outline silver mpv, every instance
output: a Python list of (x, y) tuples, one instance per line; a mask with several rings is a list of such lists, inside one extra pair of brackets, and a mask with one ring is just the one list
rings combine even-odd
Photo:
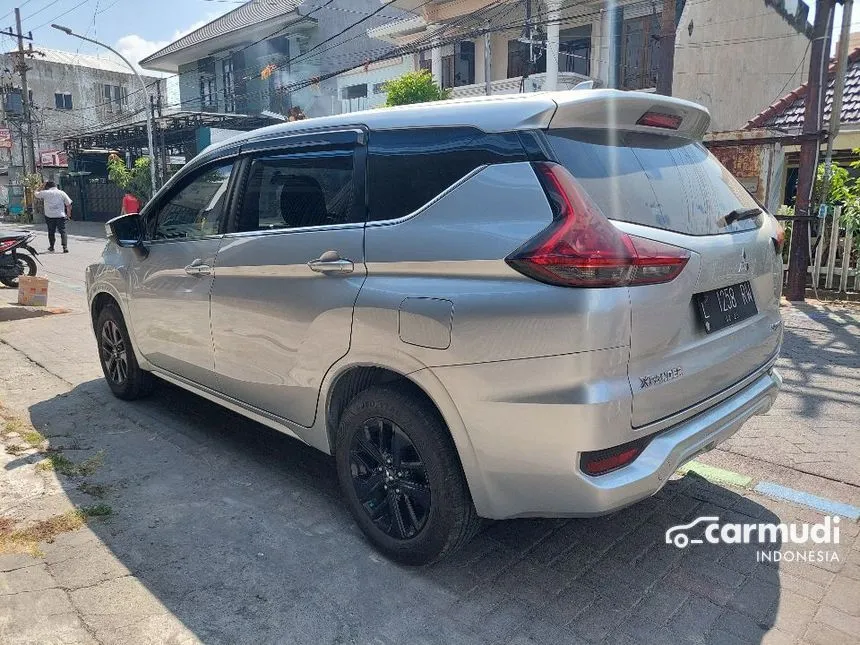
[(118, 398), (132, 399), (147, 393), (158, 376), (333, 455), (345, 498), (361, 529), (380, 550), (397, 561), (416, 564), (434, 561), (471, 539), (481, 517), (587, 516), (609, 513), (656, 493), (683, 462), (729, 438), (750, 416), (768, 411), (781, 383), (774, 366), (782, 339), (780, 307), (782, 228), (700, 143), (710, 117), (699, 105), (651, 94), (602, 89), (440, 102), (307, 120), (257, 130), (209, 148), (185, 166), (138, 214), (113, 219), (102, 261), (86, 269), (89, 301), (106, 380)]

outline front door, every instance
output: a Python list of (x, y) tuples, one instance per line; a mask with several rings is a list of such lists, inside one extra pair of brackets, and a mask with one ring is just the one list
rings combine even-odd
[(233, 166), (233, 162), (219, 162), (193, 173), (147, 210), (149, 237), (146, 256), (136, 253), (130, 267), (130, 315), (138, 347), (142, 355), (155, 366), (205, 386), (215, 388), (214, 357), (210, 328), (210, 298), (217, 255), (221, 242), (227, 207), (227, 189)]
[(364, 207), (363, 188), (363, 156), (357, 153), (359, 141), (323, 149), (298, 149), (285, 154), (266, 152), (248, 159), (247, 178), (233, 233), (226, 235), (218, 256), (218, 273), (212, 295), (212, 323), (216, 367), (222, 392), (256, 408), (308, 427), (313, 424), (321, 381), (330, 367), (349, 350), (353, 307), (365, 277), (363, 246)]

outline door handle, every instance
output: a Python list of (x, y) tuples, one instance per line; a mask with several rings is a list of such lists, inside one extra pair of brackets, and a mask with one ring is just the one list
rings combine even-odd
[(184, 270), (188, 275), (197, 276), (206, 276), (210, 275), (212, 270), (210, 266), (203, 263), (203, 261), (199, 259), (195, 259), (192, 263), (186, 266)]
[(354, 263), (350, 260), (341, 258), (337, 251), (325, 251), (318, 259), (312, 260), (307, 263), (309, 268), (313, 271), (325, 274), (348, 274), (354, 272)]

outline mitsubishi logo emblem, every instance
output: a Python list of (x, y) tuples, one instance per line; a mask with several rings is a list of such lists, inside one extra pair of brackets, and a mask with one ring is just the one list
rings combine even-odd
[(738, 269), (738, 273), (748, 273), (750, 269), (750, 264), (747, 259), (747, 254), (745, 248), (742, 251), (741, 258)]

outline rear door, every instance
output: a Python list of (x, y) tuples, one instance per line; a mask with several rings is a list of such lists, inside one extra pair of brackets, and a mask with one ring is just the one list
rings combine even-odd
[(224, 393), (258, 409), (305, 426), (313, 425), (318, 394), (325, 372), (349, 350), (354, 305), (366, 274), (364, 260), (364, 227), (366, 211), (364, 196), (364, 132), (317, 133), (304, 144), (293, 141), (252, 154), (243, 163), (244, 189), (235, 220), (219, 251), (217, 272), (212, 295), (212, 329), (219, 386)]
[[(629, 377), (633, 398), (632, 425), (638, 428), (674, 414), (722, 392), (765, 365), (777, 352), (781, 339), (779, 308), (781, 268), (773, 242), (775, 220), (765, 213), (750, 217), (759, 206), (740, 183), (698, 142), (685, 137), (652, 132), (564, 128), (548, 131), (553, 151), (617, 227), (629, 233), (688, 249), (693, 254), (681, 276), (666, 284), (631, 287), (632, 325)], [(743, 219), (727, 222), (732, 211)]]

